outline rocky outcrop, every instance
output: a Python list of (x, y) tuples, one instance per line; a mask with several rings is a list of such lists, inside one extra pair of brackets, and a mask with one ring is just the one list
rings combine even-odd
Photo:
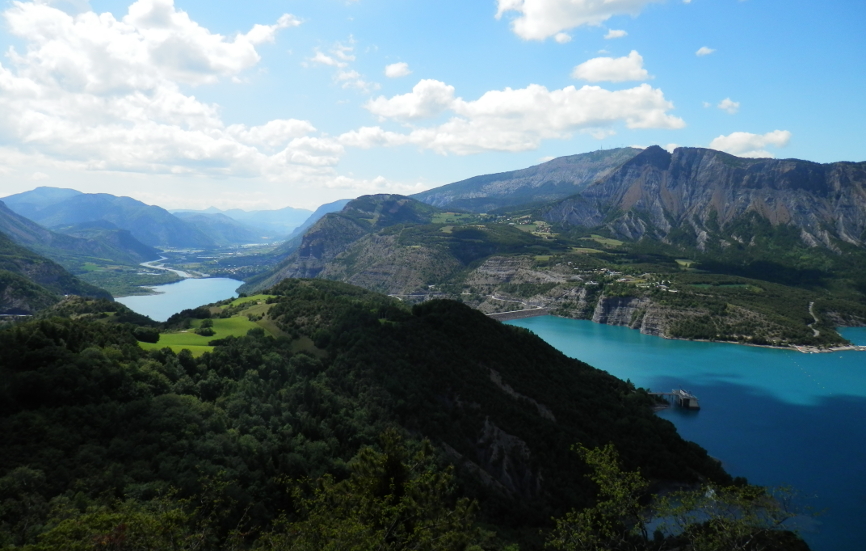
[(837, 241), (863, 247), (866, 236), (866, 163), (843, 163), (821, 164), (793, 159), (744, 159), (709, 149), (693, 148), (677, 148), (672, 154), (656, 146), (648, 148), (599, 181), (589, 186), (579, 194), (549, 207), (543, 215), (548, 222), (583, 227), (605, 227), (618, 237), (635, 240), (646, 236), (667, 241), (676, 229), (689, 235), (692, 245), (705, 249), (721, 241), (749, 242), (751, 235), (735, 235), (735, 228), (751, 215), (774, 226), (792, 226), (797, 229), (804, 244), (838, 250)]
[(532, 466), (529, 446), (521, 439), (504, 431), (491, 421), (488, 416), (485, 420), (480, 437), (476, 443), (476, 447), (478, 459), (477, 464), (494, 479), (511, 493), (526, 499), (536, 498), (541, 494), (543, 479), (540, 473)]

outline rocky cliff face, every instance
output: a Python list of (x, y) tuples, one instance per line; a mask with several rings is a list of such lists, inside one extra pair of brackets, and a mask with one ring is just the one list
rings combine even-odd
[(866, 237), (866, 163), (846, 163), (820, 164), (797, 160), (746, 159), (707, 149), (678, 147), (673, 154), (653, 145), (578, 195), (560, 202), (544, 211), (544, 218), (550, 222), (576, 226), (608, 228), (615, 235), (633, 240), (648, 236), (666, 241), (674, 230), (685, 228), (694, 236), (698, 248), (748, 241), (750, 236), (728, 231), (746, 216), (756, 216), (774, 226), (789, 225), (797, 229), (806, 245), (837, 248), (837, 241), (863, 247)]

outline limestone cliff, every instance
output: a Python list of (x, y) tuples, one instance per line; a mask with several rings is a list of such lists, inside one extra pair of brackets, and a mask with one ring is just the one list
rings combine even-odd
[(684, 230), (698, 248), (724, 247), (734, 242), (748, 242), (752, 236), (737, 234), (738, 222), (749, 216), (755, 216), (773, 226), (790, 226), (796, 229), (803, 243), (809, 246), (822, 246), (837, 250), (840, 242), (862, 247), (866, 238), (866, 163), (845, 162), (821, 164), (793, 159), (744, 159), (709, 149), (677, 148), (672, 154), (653, 145), (577, 195), (545, 209), (543, 217), (551, 223), (588, 227), (605, 227), (616, 236), (633, 240), (649, 237), (668, 242), (676, 230)]

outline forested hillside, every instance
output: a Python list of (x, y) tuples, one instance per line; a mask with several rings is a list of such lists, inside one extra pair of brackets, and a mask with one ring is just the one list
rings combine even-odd
[(58, 264), (15, 243), (0, 231), (0, 314), (30, 314), (54, 304), (63, 295), (69, 294), (110, 299), (111, 295), (101, 289), (81, 281)]
[[(653, 482), (730, 481), (729, 476), (698, 446), (681, 440), (672, 425), (651, 413), (652, 399), (643, 391), (558, 352), (527, 331), (502, 325), (461, 304), (438, 300), (409, 309), (393, 299), (335, 282), (288, 280), (272, 290), (264, 314), (282, 336), (274, 339), (258, 328), (244, 337), (218, 339), (212, 352), (198, 357), (165, 349), (146, 352), (137, 345), (133, 324), (109, 323), (115, 315), (97, 315), (87, 303), (65, 305), (65, 314), (84, 308), (76, 320), (56, 317), (17, 324), (0, 332), (0, 429), (5, 439), (0, 456), (0, 495), (3, 543), (15, 546), (75, 537), (111, 537), (121, 518), (158, 520), (166, 511), (178, 513), (172, 527), (214, 550), (239, 537), (238, 548), (262, 546), (285, 536), (285, 525), (307, 519), (297, 480), (331, 474), (335, 482), (362, 476), (359, 465), (398, 454), (408, 465), (413, 454), (442, 481), (435, 507), (462, 508), (472, 527), (472, 506), (453, 501), (460, 496), (479, 501), (478, 521), (499, 535), (488, 541), (493, 548), (515, 540), (532, 550), (542, 541), (554, 515), (595, 503), (595, 485), (585, 477), (589, 467), (569, 448), (576, 443), (595, 448), (611, 443), (619, 450), (625, 469), (638, 469)], [(214, 316), (239, 314), (225, 303), (202, 311)], [(448, 483), (447, 465), (455, 465), (456, 486)], [(420, 440), (428, 438), (433, 448), (424, 453)], [(381, 452), (363, 452), (366, 445)]]

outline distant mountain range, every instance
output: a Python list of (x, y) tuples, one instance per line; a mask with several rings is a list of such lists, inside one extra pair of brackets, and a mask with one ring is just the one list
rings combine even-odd
[(103, 221), (89, 222), (65, 228), (65, 233), (56, 232), (43, 227), (29, 219), (14, 212), (0, 200), (0, 231), (17, 243), (63, 264), (78, 264), (85, 261), (89, 258), (107, 260), (122, 264), (135, 264), (159, 258), (158, 251), (137, 241), (129, 231), (120, 229), (109, 222)]
[(216, 247), (214, 240), (203, 231), (191, 224), (186, 223), (160, 207), (148, 205), (128, 197), (119, 197), (108, 194), (86, 194), (71, 190), (41, 187), (30, 191), (6, 197), (2, 199), (11, 210), (50, 229), (61, 229), (95, 221), (106, 221), (121, 229), (128, 230), (139, 242), (152, 247), (188, 248)]
[(214, 219), (229, 218), (249, 229), (255, 229), (256, 234), (266, 235), (272, 241), (284, 239), (310, 218), (312, 211), (305, 209), (298, 209), (291, 207), (273, 210), (262, 210), (246, 211), (239, 209), (222, 210), (212, 207), (202, 210), (191, 210), (187, 209), (171, 211), (185, 220), (190, 220), (191, 215), (203, 215), (202, 220), (209, 218)]

